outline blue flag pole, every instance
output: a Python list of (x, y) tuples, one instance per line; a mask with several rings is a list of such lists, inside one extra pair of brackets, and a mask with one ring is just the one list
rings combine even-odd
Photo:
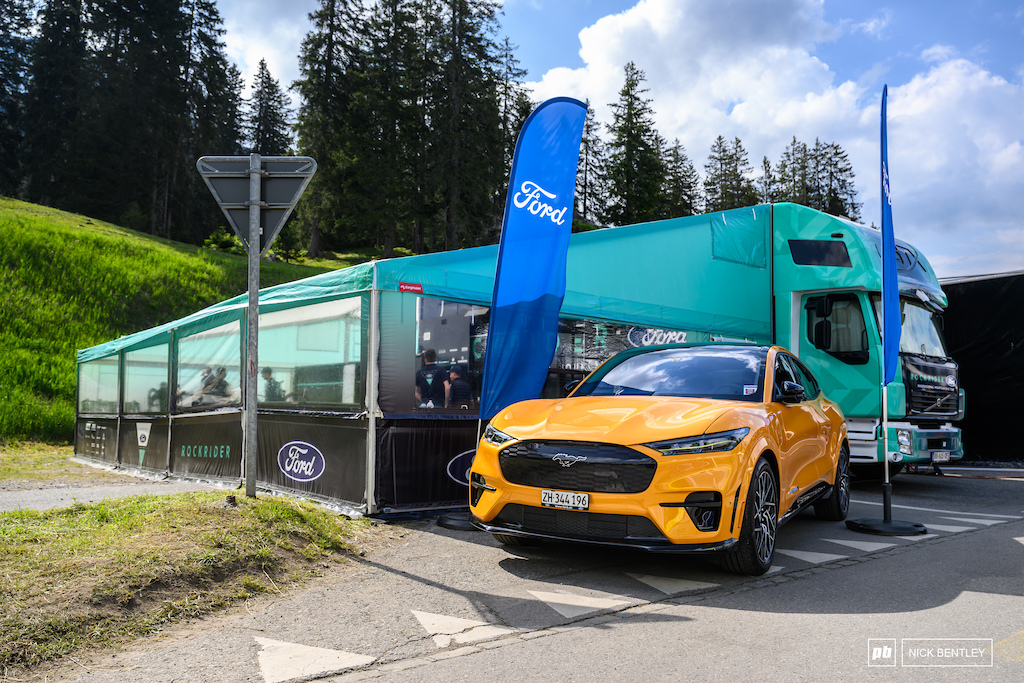
[(562, 97), (548, 100), (537, 107), (526, 120), (518, 138), (510, 176), (496, 268), (484, 361), (480, 419), (486, 421), (513, 402), (539, 397), (557, 345), (558, 315), (565, 292), (566, 260), (572, 223), (577, 167), (587, 106), (578, 100)]
[(882, 397), (883, 468), (883, 519), (846, 520), (846, 524), (851, 530), (879, 535), (914, 535), (927, 533), (926, 528), (917, 522), (892, 521), (891, 483), (889, 471), (888, 408), (887, 385), (893, 381), (899, 361), (899, 350), (901, 334), (901, 320), (894, 234), (887, 149), (887, 86), (883, 86), (882, 96), (880, 141), (881, 159), (881, 229), (882, 233), (881, 278), (881, 333), (883, 349), (881, 393)]

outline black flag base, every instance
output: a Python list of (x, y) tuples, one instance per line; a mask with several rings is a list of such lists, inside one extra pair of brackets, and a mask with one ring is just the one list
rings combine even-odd
[(859, 519), (857, 520), (846, 520), (846, 526), (853, 531), (877, 535), (894, 536), (913, 536), (927, 533), (926, 527), (920, 523), (895, 520), (886, 521), (881, 519)]
[(926, 527), (919, 523), (896, 520), (892, 520), (891, 485), (887, 478), (883, 485), (883, 509), (884, 519), (868, 519), (846, 520), (846, 526), (853, 531), (877, 535), (894, 536), (906, 536), (919, 535), (927, 533)]
[(478, 529), (470, 523), (468, 510), (464, 512), (454, 511), (441, 515), (437, 520), (437, 525), (449, 529), (463, 531), (477, 531)]

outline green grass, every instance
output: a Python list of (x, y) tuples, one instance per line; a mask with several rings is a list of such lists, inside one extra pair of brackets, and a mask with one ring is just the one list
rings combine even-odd
[[(246, 291), (247, 262), (244, 256), (172, 242), (61, 211), (0, 197), (0, 441), (30, 439), (65, 443), (73, 437), (77, 350), (173, 320)], [(261, 263), (261, 287), (295, 280), (377, 257), (369, 248), (348, 254), (330, 254), (314, 262), (300, 265), (265, 261)]]
[(196, 617), (264, 592), (277, 592), (315, 573), (324, 562), (339, 561), (356, 550), (352, 541), (369, 527), (368, 523), (340, 517), (314, 505), (282, 497), (247, 498), (239, 495), (235, 507), (227, 503), (224, 493), (208, 492), (160, 496), (140, 496), (51, 510), (0, 513), (0, 670), (24, 671), (40, 663), (57, 660), (83, 649), (115, 645), (155, 630), (165, 623)]

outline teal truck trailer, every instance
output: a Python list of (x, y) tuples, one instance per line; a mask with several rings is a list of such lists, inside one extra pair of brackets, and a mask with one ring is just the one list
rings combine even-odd
[[(881, 231), (794, 204), (782, 203), (723, 212), (717, 231), (712, 220), (711, 238), (723, 241), (720, 251), (731, 248), (749, 262), (747, 268), (735, 270), (721, 287), (720, 311), (733, 309), (738, 289), (759, 300), (758, 290), (766, 280), (748, 266), (766, 264), (771, 290), (770, 310), (771, 340), (794, 351), (813, 371), (828, 396), (839, 403), (847, 419), (852, 466), (879, 468), (884, 461), (882, 431), (882, 343), (879, 328), (881, 297)], [(941, 316), (948, 302), (927, 259), (913, 245), (897, 240), (898, 275), (902, 321), (899, 370), (888, 388), (889, 461), (893, 470), (901, 463), (946, 463), (963, 457), (961, 432), (953, 423), (964, 416), (964, 394), (959, 384), (958, 367), (948, 353), (943, 339)], [(754, 255), (765, 229), (771, 249), (767, 258)]]

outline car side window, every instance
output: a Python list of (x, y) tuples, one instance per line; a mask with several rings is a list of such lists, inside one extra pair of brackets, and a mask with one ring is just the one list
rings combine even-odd
[(803, 386), (805, 391), (805, 395), (807, 399), (814, 399), (818, 397), (820, 390), (816, 381), (805, 366), (797, 359), (793, 357), (788, 358), (797, 376), (797, 382)]
[(778, 354), (776, 360), (774, 378), (775, 386), (777, 391), (781, 389), (783, 382), (798, 382), (797, 377), (785, 354)]

